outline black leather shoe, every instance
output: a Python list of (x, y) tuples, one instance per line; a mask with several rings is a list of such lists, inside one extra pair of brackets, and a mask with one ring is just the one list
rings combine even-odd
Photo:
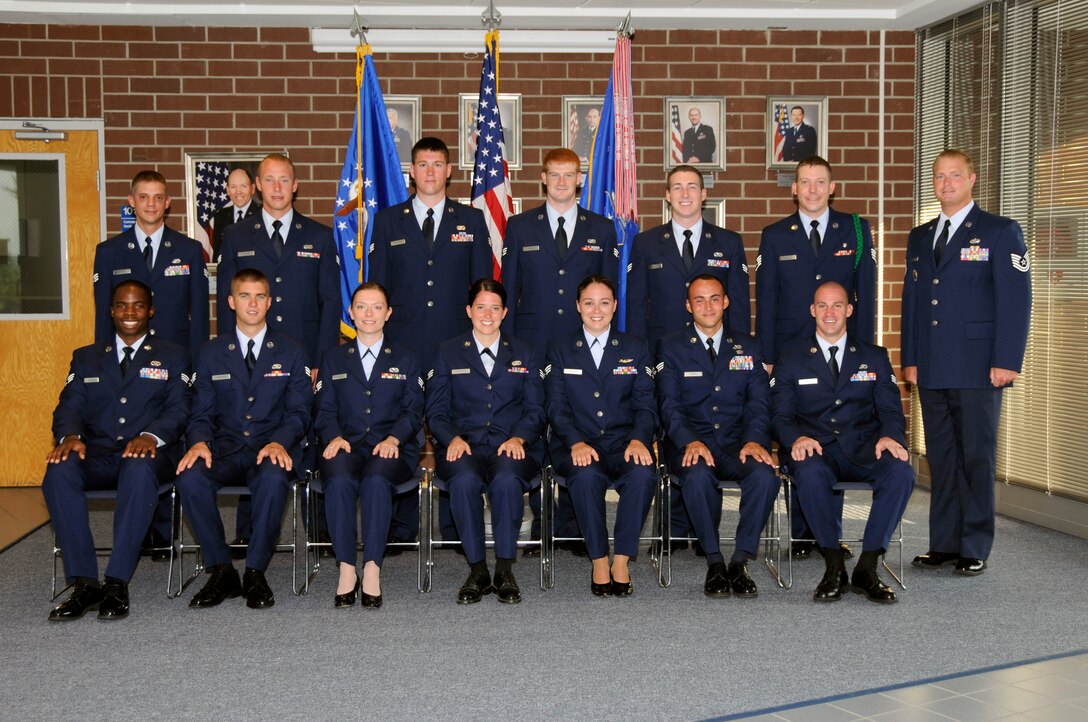
[(815, 549), (815, 543), (808, 541), (798, 541), (791, 544), (791, 553), (794, 559), (807, 559), (812, 556)]
[(747, 564), (743, 562), (731, 562), (728, 566), (728, 574), (730, 587), (732, 591), (737, 597), (750, 598), (758, 596), (758, 589), (756, 584), (750, 575), (747, 568)]
[(361, 586), (361, 578), (357, 576), (356, 582), (352, 590), (343, 594), (336, 594), (334, 598), (334, 608), (344, 608), (354, 606)]
[(123, 619), (129, 615), (129, 599), (128, 586), (125, 582), (107, 580), (102, 589), (103, 598), (99, 607), (98, 618), (108, 620)]
[(88, 611), (98, 609), (104, 597), (104, 593), (102, 588), (81, 583), (76, 583), (70, 596), (64, 601), (51, 610), (48, 621), (72, 621), (80, 618)]
[(704, 584), (704, 594), (709, 597), (728, 597), (730, 594), (730, 585), (727, 568), (725, 562), (716, 562), (708, 566), (706, 577)]
[(841, 600), (844, 592), (849, 586), (849, 578), (846, 571), (841, 550), (837, 547), (834, 548), (825, 548), (821, 550), (825, 560), (826, 567), (824, 576), (813, 594), (814, 602), (833, 602)]
[[(530, 545), (522, 548), (522, 553), (523, 557), (538, 557), (541, 552), (541, 547), (538, 545)], [(532, 535), (529, 541), (539, 543), (540, 539), (539, 535)]]
[(242, 536), (236, 536), (230, 543), (230, 558), (237, 560), (244, 560), (246, 557), (248, 549), (249, 538)]
[(511, 570), (508, 572), (496, 572), (494, 577), (493, 586), (499, 602), (506, 604), (516, 604), (521, 602), (520, 590), (513, 574)]
[(619, 582), (612, 578), (610, 584), (610, 592), (612, 596), (619, 597), (627, 597), (633, 595), (633, 584), (631, 581), (625, 582)]
[(394, 557), (403, 553), (409, 549), (409, 547), (401, 546), (391, 546), (395, 544), (402, 544), (414, 542), (414, 539), (408, 539), (397, 537), (390, 537), (387, 542), (387, 546), (385, 554), (386, 557)]
[(600, 584), (593, 581), (591, 576), (591, 591), (594, 596), (600, 597), (611, 596), (612, 594), (612, 582), (600, 583)]
[(237, 571), (231, 567), (215, 568), (210, 572), (209, 577), (201, 590), (190, 601), (189, 606), (195, 608), (204, 608), (216, 606), (228, 598), (236, 598), (242, 594), (242, 588)]
[(367, 594), (366, 592), (360, 591), (360, 606), (364, 608), (371, 608), (376, 609), (381, 607), (383, 603), (383, 598), (382, 594), (374, 595)]
[(487, 572), (480, 573), (470, 572), (468, 577), (458, 592), (457, 601), (458, 604), (471, 604), (479, 602), (483, 596), (490, 594), (493, 590), (491, 578)]
[(246, 569), (242, 581), (242, 586), (246, 599), (247, 607), (254, 609), (272, 608), (275, 602), (273, 593), (268, 584), (263, 571), (251, 569)]
[(851, 586), (854, 592), (865, 595), (870, 601), (887, 604), (898, 602), (895, 592), (879, 578), (875, 572), (855, 570), (851, 577)]
[(320, 543), (329, 545), (319, 547), (319, 558), (333, 558), (335, 555), (332, 546), (331, 538), (328, 531), (320, 531), (316, 540)]
[(846, 543), (840, 542), (839, 548), (843, 555), (844, 559), (851, 559), (855, 556), (851, 549)]
[(171, 539), (163, 537), (153, 531), (149, 531), (149, 546), (147, 553), (153, 562), (167, 561), (170, 557), (170, 553)]
[(911, 562), (912, 566), (925, 569), (935, 569), (958, 562), (960, 556), (956, 553), (931, 551), (927, 551), (925, 554), (917, 556)]
[(963, 557), (958, 559), (954, 570), (954, 574), (968, 576), (976, 576), (982, 574), (987, 567), (987, 564), (985, 560)]

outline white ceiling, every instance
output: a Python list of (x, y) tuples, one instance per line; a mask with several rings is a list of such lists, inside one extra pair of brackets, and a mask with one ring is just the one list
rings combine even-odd
[[(526, 0), (498, 0), (497, 9), (502, 15), (502, 30), (545, 30), (550, 29), (613, 30), (629, 10), (632, 14), (634, 29), (863, 29), (914, 30), (950, 17), (987, 0), (764, 0)], [(359, 0), (322, 0), (313, 3), (296, 0), (258, 0), (254, 2), (191, 0), (94, 1), (90, 0), (0, 0), (0, 22), (25, 23), (209, 26), (257, 26), (350, 28), (354, 7), (369, 28), (438, 28), (472, 30), (481, 29), (481, 14), (487, 7), (487, 0)]]

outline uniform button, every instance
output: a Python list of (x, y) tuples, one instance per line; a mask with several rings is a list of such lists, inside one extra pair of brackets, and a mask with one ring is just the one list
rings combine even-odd
[(282, 283), (283, 280), (282, 277), (276, 277), (275, 280), (276, 283)]
[(818, 281), (822, 279), (822, 274), (816, 274), (815, 279), (816, 280)]
[(932, 299), (930, 304), (935, 306), (939, 304), (939, 303), (938, 299)]
[(837, 419), (834, 417), (833, 416), (830, 420), (831, 423), (837, 423)]
[(719, 423), (715, 423), (714, 425), (714, 429), (716, 430), (720, 429), (720, 425)]
[(564, 269), (560, 269), (559, 271), (559, 275), (562, 276), (566, 274), (566, 272)]
[(365, 395), (370, 396), (372, 395), (372, 392), (369, 390), (368, 389), (365, 393)]
[(278, 296), (275, 298), (275, 302), (280, 303), (283, 301), (282, 297)]
[(685, 288), (690, 287), (690, 282), (685, 282)]
[(931, 322), (931, 326), (937, 326), (939, 322), (936, 320), (932, 320)]
[(119, 400), (121, 404), (126, 404), (127, 402), (127, 398), (125, 397), (121, 397)]
[(485, 421), (485, 426), (490, 427), (491, 423), (491, 421), (487, 421), (486, 423)]
[(281, 322), (281, 324), (283, 320), (282, 316), (277, 315), (276, 318), (277, 322)]
[(606, 434), (605, 429), (600, 429), (599, 434), (599, 436), (603, 437)]
[(370, 413), (371, 415), (372, 411), (370, 408), (366, 408), (364, 411), (364, 413), (369, 415)]
[(118, 441), (123, 441), (124, 436), (119, 436), (115, 439)]
[(715, 386), (714, 389), (715, 392), (719, 392), (721, 389), (721, 387), (719, 386)]
[(599, 398), (600, 396), (600, 392), (598, 391), (594, 391), (593, 394), (594, 398)]
[(434, 281), (432, 280), (428, 280), (426, 284), (427, 286), (432, 287), (434, 286)]
[(562, 296), (563, 295), (565, 294), (565, 290), (561, 288), (561, 289), (558, 290), (558, 294)]
[(935, 285), (939, 285), (941, 279), (935, 278), (933, 279), (932, 280), (932, 284)]
[(434, 305), (434, 301), (428, 301), (427, 304), (428, 307), (433, 307)]
[(248, 396), (250, 397), (247, 397), (247, 401), (252, 403), (255, 399), (256, 398), (252, 396)]
[(712, 411), (717, 412), (719, 411), (719, 406), (716, 405), (712, 407)]
[(487, 390), (492, 390), (492, 386), (491, 384), (487, 384), (486, 387)]
[(248, 431), (244, 431), (243, 434), (245, 437), (249, 437), (250, 436), (250, 432)]
[(124, 417), (120, 417), (119, 419), (119, 423), (121, 424), (125, 424), (126, 423), (126, 419)]
[(429, 266), (433, 266), (433, 260), (429, 259), (427, 262), (428, 267)]
[(835, 405), (840, 405), (844, 402), (840, 399), (836, 399), (835, 401)]
[(245, 417), (246, 420), (252, 420), (252, 415), (248, 414)]
[(564, 314), (564, 310), (562, 309), (558, 309), (557, 311), (558, 315), (562, 315)]
[(487, 409), (491, 409), (492, 408), (492, 404), (491, 403), (487, 403), (486, 406)]
[(364, 431), (367, 432), (369, 432), (371, 430), (370, 427), (366, 427)]
[(603, 411), (597, 411), (596, 413), (597, 417), (603, 417), (604, 414)]
[(836, 435), (840, 435), (840, 430), (836, 429), (833, 433)]

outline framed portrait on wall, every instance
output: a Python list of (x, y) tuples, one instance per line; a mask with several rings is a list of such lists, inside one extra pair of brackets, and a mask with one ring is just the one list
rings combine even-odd
[[(716, 200), (708, 199), (703, 202), (701, 206), (703, 221), (721, 227), (724, 216), (725, 199)], [(662, 200), (662, 215), (663, 223), (669, 223), (671, 220), (671, 210), (668, 200)]]
[(385, 95), (384, 99), (386, 110), (402, 170), (408, 170), (411, 164), (411, 151), (412, 147), (422, 134), (421, 129), (421, 95)]
[(827, 158), (827, 116), (828, 98), (813, 96), (768, 96), (766, 121), (767, 167), (773, 170), (793, 170), (798, 162), (814, 155)]
[[(233, 203), (228, 193), (228, 178), (235, 169), (245, 169), (255, 180), (260, 162), (270, 153), (276, 152), (288, 155), (287, 150), (274, 149), (266, 151), (250, 152), (194, 151), (185, 153), (186, 226), (189, 235), (203, 245), (210, 259), (214, 261), (213, 250), (215, 235), (216, 212)], [(254, 182), (253, 199), (259, 203), (260, 195)], [(225, 216), (220, 215), (218, 222), (224, 222)]]
[[(562, 127), (562, 146), (573, 150), (583, 162), (587, 161), (601, 116), (602, 98), (591, 96), (563, 96), (562, 101), (563, 122)], [(586, 171), (585, 165), (581, 170)]]
[(664, 157), (666, 170), (682, 163), (704, 170), (725, 170), (724, 158), (726, 149), (725, 126), (725, 101), (724, 97), (700, 96), (686, 97), (666, 97), (664, 103)]
[[(503, 135), (503, 151), (509, 170), (521, 169), (521, 94), (500, 93), (498, 97), (499, 112)], [(459, 167), (464, 170), (472, 170), (477, 144), (477, 132), (476, 128), (478, 93), (461, 93), (459, 97)]]

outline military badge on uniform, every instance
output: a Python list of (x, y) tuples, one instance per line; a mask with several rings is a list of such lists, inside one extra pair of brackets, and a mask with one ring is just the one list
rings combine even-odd
[(185, 276), (190, 275), (190, 266), (187, 264), (180, 264), (178, 265), (171, 265), (164, 269), (164, 276), (168, 277)]
[(317, 252), (305, 251), (297, 251), (296, 254), (299, 257), (305, 258), (320, 259), (321, 253)]
[(977, 246), (971, 246), (969, 247), (960, 249), (960, 260), (972, 262), (989, 262), (990, 249)]
[(633, 366), (620, 366), (613, 369), (613, 375), (636, 375), (638, 371), (637, 367)]
[(280, 370), (274, 370), (264, 374), (264, 378), (272, 378), (287, 377), (291, 376), (291, 372)]
[(1018, 271), (1025, 273), (1030, 270), (1030, 263), (1028, 253), (1026, 252), (1022, 256), (1015, 253), (1010, 254), (1013, 268)]
[(708, 259), (707, 262), (708, 267), (723, 268), (727, 269), (730, 267), (730, 263), (728, 259)]
[(591, 245), (587, 244), (582, 246), (581, 249), (582, 251), (599, 252), (603, 252), (603, 248), (597, 245)]
[(470, 233), (463, 232), (459, 232), (450, 235), (451, 242), (458, 243), (471, 243), (474, 239), (474, 235)]
[(512, 366), (508, 368), (508, 373), (528, 374), (528, 368), (523, 366)]
[(149, 379), (167, 381), (169, 377), (169, 373), (167, 369), (146, 367), (139, 370), (139, 377)]
[(379, 375), (381, 379), (396, 380), (406, 380), (407, 378), (406, 374), (398, 373), (391, 371), (388, 372), (383, 372)]
[(754, 366), (752, 355), (739, 355), (731, 358), (728, 367), (730, 371), (746, 371), (753, 370)]
[(850, 382), (863, 382), (876, 381), (876, 376), (875, 372), (867, 371), (858, 371), (849, 378)]

